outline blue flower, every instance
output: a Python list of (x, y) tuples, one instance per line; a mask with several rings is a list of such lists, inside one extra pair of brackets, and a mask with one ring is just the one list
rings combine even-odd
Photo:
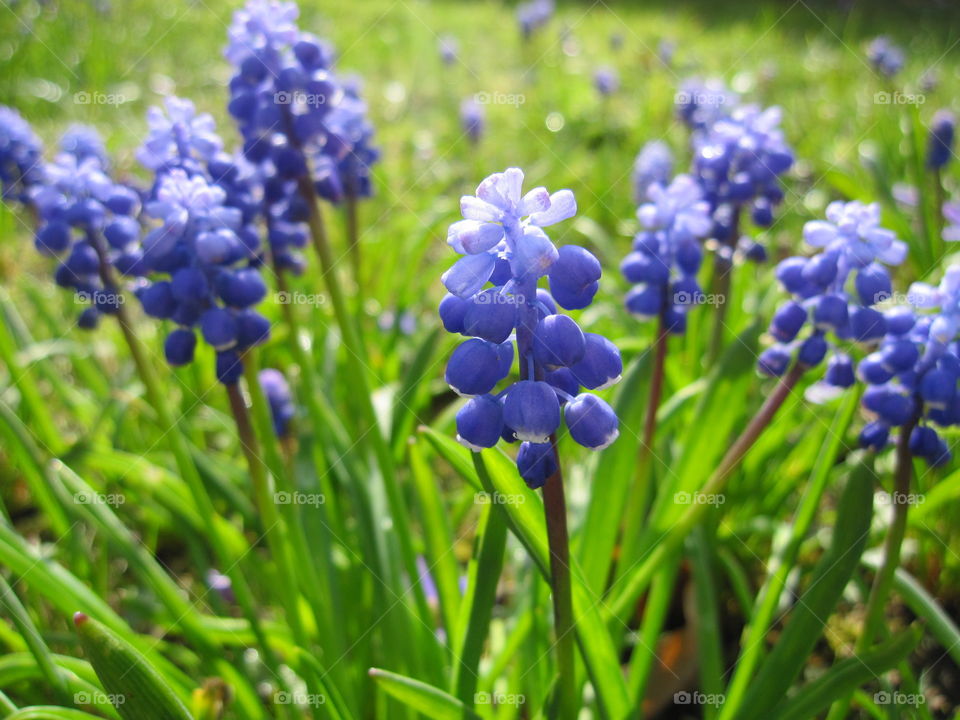
[(689, 78), (683, 81), (675, 97), (676, 112), (687, 127), (698, 133), (706, 130), (717, 121), (728, 115), (739, 102), (739, 96), (727, 88), (722, 81), (715, 79), (704, 81), (698, 78)]
[(4, 200), (12, 200), (23, 203), (28, 202), (30, 189), (42, 180), (42, 144), (29, 125), (16, 110), (0, 105), (0, 191)]
[(158, 107), (150, 107), (147, 113), (148, 135), (137, 154), (138, 161), (148, 169), (157, 172), (173, 168), (182, 168), (192, 172), (198, 166), (204, 166), (221, 152), (223, 144), (216, 132), (214, 117), (207, 113), (197, 113), (194, 104), (189, 100), (168, 96), (164, 101), (165, 110)]
[(878, 36), (869, 43), (867, 50), (867, 58), (876, 71), (889, 78), (897, 74), (904, 67), (905, 57), (901, 48), (893, 44), (887, 36)]
[(227, 193), (202, 174), (188, 175), (185, 170), (177, 168), (160, 175), (154, 198), (145, 205), (146, 215), (160, 222), (143, 239), (144, 255), (152, 282), (140, 286), (138, 295), (145, 312), (153, 317), (171, 320), (180, 327), (171, 333), (165, 346), (168, 361), (176, 366), (192, 361), (194, 342), (188, 338), (198, 326), (206, 342), (218, 352), (218, 377), (223, 383), (235, 382), (243, 370), (239, 352), (265, 341), (269, 334), (269, 323), (252, 309), (265, 295), (266, 287), (257, 269), (259, 248), (257, 236), (245, 233), (243, 212), (226, 204)]
[(460, 121), (462, 129), (467, 135), (472, 143), (477, 144), (484, 133), (486, 122), (486, 112), (484, 107), (475, 97), (471, 96), (462, 101), (460, 107)]
[(523, 37), (527, 39), (538, 29), (547, 24), (554, 14), (555, 8), (553, 0), (529, 0), (517, 6), (516, 14)]
[(928, 169), (941, 169), (947, 165), (953, 154), (953, 148), (956, 126), (956, 118), (953, 113), (947, 110), (940, 110), (935, 114), (931, 123), (926, 162)]
[(956, 242), (960, 241), (960, 202), (944, 203), (942, 210), (944, 218), (946, 221), (946, 226), (943, 231), (943, 240), (950, 242)]
[(667, 328), (676, 333), (682, 333), (685, 328), (685, 315), (689, 308), (703, 301), (703, 294), (696, 280), (702, 257), (700, 242), (711, 230), (710, 209), (697, 182), (689, 175), (679, 175), (666, 187), (655, 183), (647, 189), (650, 202), (641, 206), (637, 213), (642, 229), (634, 238), (633, 251), (621, 262), (621, 270), (627, 280), (636, 285), (626, 296), (627, 310), (641, 318), (662, 317)]
[[(224, 53), (236, 70), (230, 84), (229, 111), (236, 121), (244, 139), (244, 154), (249, 161), (260, 166), (267, 165), (281, 177), (295, 182), (310, 177), (320, 195), (335, 201), (341, 197), (345, 186), (340, 170), (355, 174), (348, 179), (365, 183), (365, 179), (359, 175), (372, 161), (368, 126), (356, 90), (342, 84), (331, 71), (332, 51), (325, 43), (297, 28), (298, 9), (294, 3), (275, 0), (249, 0), (244, 8), (235, 12), (229, 32), (229, 44)], [(364, 194), (367, 188), (361, 185), (356, 192)], [(354, 159), (347, 157), (355, 144)]]
[[(549, 439), (558, 429), (564, 416), (573, 440), (587, 447), (600, 450), (614, 440), (618, 432), (616, 416), (606, 403), (593, 395), (580, 393), (580, 388), (599, 389), (618, 380), (623, 367), (617, 347), (601, 336), (583, 332), (572, 318), (557, 313), (557, 305), (573, 310), (588, 306), (597, 290), (601, 269), (595, 257), (583, 248), (569, 245), (557, 250), (542, 228), (572, 217), (576, 211), (576, 200), (568, 189), (551, 194), (541, 187), (522, 193), (523, 171), (514, 167), (484, 179), (474, 195), (461, 198), (462, 221), (452, 224), (448, 233), (448, 243), (463, 256), (442, 278), (449, 293), (440, 304), (440, 317), (446, 330), (469, 336), (452, 354), (444, 377), (457, 393), (470, 398), (457, 415), (458, 440), (475, 450), (496, 445), (501, 438), (523, 441), (517, 461), (520, 472), (531, 487), (538, 487), (557, 469)], [(496, 394), (495, 387), (511, 373), (515, 343), (521, 378)], [(538, 286), (543, 278), (549, 279), (550, 292)]]
[(768, 228), (773, 222), (773, 209), (785, 197), (778, 178), (790, 169), (794, 161), (793, 151), (786, 142), (780, 126), (781, 110), (777, 107), (762, 109), (752, 105), (737, 107), (730, 115), (716, 119), (695, 141), (694, 173), (703, 187), (706, 200), (710, 203), (714, 219), (713, 237), (730, 249), (737, 241), (739, 233), (739, 217), (742, 208), (749, 207), (754, 224)]
[[(141, 276), (147, 271), (139, 247), (141, 228), (137, 218), (140, 208), (139, 194), (131, 188), (113, 181), (106, 172), (103, 160), (99, 155), (85, 152), (84, 148), (101, 146), (92, 129), (84, 129), (85, 142), (78, 145), (69, 137), (60, 144), (77, 152), (62, 152), (42, 167), (41, 181), (30, 187), (28, 201), (37, 213), (35, 247), (41, 254), (59, 259), (54, 278), (57, 285), (74, 290), (78, 299), (90, 305), (83, 312), (78, 322), (85, 329), (96, 327), (100, 314), (115, 314), (122, 300), (121, 292), (105, 269), (112, 265), (124, 276)], [(68, 134), (77, 137), (75, 131)]]
[(633, 165), (632, 177), (635, 203), (642, 204), (648, 197), (648, 189), (652, 184), (668, 185), (673, 173), (674, 162), (672, 153), (668, 145), (659, 139), (646, 143), (638, 154)]
[(609, 96), (617, 92), (620, 86), (620, 79), (616, 70), (610, 67), (601, 67), (596, 70), (594, 74), (594, 85), (597, 91), (603, 96)]
[(438, 47), (441, 58), (445, 65), (452, 65), (457, 59), (459, 51), (459, 44), (455, 36), (448, 34), (438, 37)]
[(290, 424), (297, 413), (289, 386), (283, 374), (278, 370), (270, 368), (262, 369), (258, 376), (261, 387), (270, 407), (275, 432), (278, 436), (282, 437), (288, 434)]
[(75, 124), (70, 126), (62, 136), (59, 143), (60, 151), (73, 155), (80, 160), (91, 158), (98, 160), (103, 168), (108, 168), (109, 161), (103, 141), (97, 130), (89, 126)]
[[(885, 265), (899, 265), (905, 259), (907, 247), (893, 232), (880, 226), (879, 205), (856, 202), (832, 202), (825, 211), (827, 219), (810, 221), (805, 224), (803, 233), (806, 243), (822, 251), (811, 257), (791, 257), (781, 262), (776, 269), (777, 279), (794, 298), (780, 307), (772, 318), (769, 331), (777, 343), (761, 355), (759, 367), (762, 373), (776, 376), (784, 372), (794, 351), (798, 351), (797, 360), (806, 367), (817, 366), (827, 351), (826, 336), (832, 333), (837, 340), (877, 344), (892, 327), (902, 322), (895, 313), (886, 315), (873, 307), (891, 297), (891, 281)], [(825, 380), (828, 385), (844, 387), (851, 385), (845, 363), (827, 374)], [(810, 333), (801, 337), (803, 328), (810, 328)]]

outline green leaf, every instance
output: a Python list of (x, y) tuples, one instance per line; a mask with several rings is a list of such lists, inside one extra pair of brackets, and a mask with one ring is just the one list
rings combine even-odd
[(381, 669), (371, 668), (368, 673), (387, 693), (416, 711), (433, 720), (479, 720), (480, 716), (464, 705), (461, 701), (442, 690), (419, 681)]
[(840, 661), (814, 681), (805, 686), (789, 699), (781, 703), (769, 716), (784, 720), (809, 720), (828, 708), (832, 702), (846, 697), (862, 685), (874, 680), (883, 673), (893, 668), (906, 659), (919, 643), (923, 633), (921, 628), (916, 627), (898, 635), (857, 656)]
[[(496, 590), (503, 566), (507, 528), (505, 515), (487, 503), (477, 531), (475, 558), (470, 565), (466, 596), (461, 606), (461, 617), (457, 625), (458, 645), (453, 654), (455, 659), (451, 685), (456, 697), (469, 707), (473, 706), (479, 673), (479, 662), (488, 633), (491, 616), (496, 599)], [(486, 474), (482, 459), (475, 455), (474, 460), (478, 475), (482, 476)]]
[(185, 705), (153, 665), (135, 648), (102, 624), (81, 613), (76, 613), (74, 620), (81, 643), (88, 658), (111, 701), (124, 720), (193, 720)]
[(801, 671), (818, 639), (829, 616), (857, 567), (869, 535), (873, 496), (872, 483), (874, 475), (871, 467), (865, 462), (861, 462), (852, 471), (839, 504), (831, 546), (818, 562), (811, 576), (808, 586), (795, 605), (785, 627), (773, 649), (756, 676), (738, 711), (738, 720), (771, 717), (771, 711)]

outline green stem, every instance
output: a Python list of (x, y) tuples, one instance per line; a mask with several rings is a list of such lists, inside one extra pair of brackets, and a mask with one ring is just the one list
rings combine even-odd
[(910, 434), (917, 423), (917, 417), (900, 428), (896, 450), (896, 466), (894, 480), (894, 491), (892, 496), (893, 510), (893, 519), (886, 537), (883, 563), (874, 579), (867, 605), (863, 629), (856, 645), (856, 652), (864, 651), (870, 647), (877, 636), (882, 623), (885, 606), (900, 560), (901, 547), (906, 532), (910, 489), (913, 471), (912, 464), (912, 454), (909, 447)]
[(555, 620), (555, 647), (559, 677), (556, 702), (556, 717), (562, 720), (570, 720), (577, 717), (578, 711), (574, 648), (575, 638), (575, 620), (573, 611), (566, 506), (562, 472), (556, 447), (556, 436), (551, 441), (557, 464), (557, 470), (546, 482), (543, 488), (543, 495), (550, 559), (550, 571)]
[(354, 280), (358, 293), (362, 287), (362, 253), (359, 240), (358, 203), (355, 195), (348, 193), (346, 197), (344, 210), (345, 216), (347, 237)]

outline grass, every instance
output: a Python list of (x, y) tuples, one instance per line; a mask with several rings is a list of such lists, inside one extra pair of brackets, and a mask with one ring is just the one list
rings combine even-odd
[[(26, 216), (0, 207), (0, 437), (3, 519), (0, 523), (0, 561), (15, 595), (0, 612), (0, 717), (21, 718), (10, 707), (75, 704), (98, 717), (116, 717), (108, 681), (86, 662), (70, 618), (83, 610), (134, 650), (197, 718), (548, 717), (556, 689), (546, 536), (540, 495), (527, 489), (504, 454), (488, 450), (478, 466), (452, 439), (457, 400), (441, 379), (454, 339), (436, 330), (441, 274), (454, 260), (444, 238), (460, 197), (491, 171), (522, 166), (530, 183), (576, 192), (578, 219), (556, 226), (554, 240), (593, 248), (606, 270), (597, 302), (576, 319), (620, 346), (626, 367), (621, 385), (603, 392), (621, 416), (621, 440), (597, 456), (560, 437), (567, 491), (578, 648), (575, 683), (591, 716), (614, 716), (646, 699), (645, 712), (729, 717), (713, 704), (677, 705), (673, 692), (720, 693), (768, 712), (823, 713), (816, 696), (844, 701), (858, 687), (848, 717), (892, 717), (875, 692), (928, 693), (915, 717), (951, 717), (960, 655), (953, 646), (960, 577), (960, 466), (916, 467), (914, 490), (925, 502), (910, 509), (902, 568), (893, 582), (895, 596), (877, 644), (864, 649), (870, 672), (850, 661), (889, 515), (878, 506), (863, 558), (844, 575), (823, 561), (843, 552), (844, 535), (831, 531), (864, 471), (874, 490), (893, 488), (893, 452), (882, 453), (867, 472), (856, 449), (856, 397), (815, 405), (803, 399), (804, 379), (722, 489), (723, 504), (705, 508), (694, 533), (680, 496), (700, 490), (773, 387), (753, 372), (767, 322), (779, 299), (772, 265), (738, 264), (726, 316), (725, 352), (713, 370), (701, 362), (710, 334), (710, 308), (692, 317), (688, 335), (670, 340), (649, 496), (631, 560), (610, 576), (642, 429), (655, 327), (627, 316), (620, 299), (628, 287), (616, 270), (636, 228), (630, 172), (636, 152), (649, 139), (665, 139), (684, 168), (689, 160), (687, 131), (674, 116), (674, 93), (688, 75), (721, 76), (748, 101), (784, 108), (784, 130), (799, 157), (772, 229), (744, 228), (764, 240), (774, 261), (801, 250), (801, 227), (837, 198), (881, 201), (885, 220), (911, 247), (910, 261), (895, 272), (896, 289), (922, 278), (937, 281), (951, 258), (930, 231), (933, 187), (916, 162), (934, 109), (954, 106), (960, 85), (960, 17), (948, 8), (763, 2), (754, 6), (620, 2), (562, 3), (552, 24), (524, 44), (509, 7), (499, 2), (366, 1), (362, 3), (302, 3), (301, 25), (335, 44), (340, 71), (361, 76), (384, 160), (375, 170), (376, 196), (360, 206), (362, 274), (352, 281), (343, 213), (325, 206), (333, 258), (291, 281), (297, 330), (272, 291), (261, 309), (275, 325), (259, 364), (285, 370), (300, 404), (296, 441), (277, 447), (259, 430), (275, 488), (259, 487), (262, 501), (274, 490), (289, 493), (266, 523), (249, 477), (226, 394), (214, 379), (212, 352), (172, 371), (162, 360), (163, 327), (131, 307), (137, 330), (217, 517), (185, 478), (118, 328), (107, 322), (92, 335), (74, 327), (79, 305), (50, 282), (51, 265), (32, 251)], [(213, 114), (229, 146), (237, 137), (224, 107), (230, 70), (221, 54), (234, 2), (55, 2), (0, 5), (0, 103), (17, 107), (49, 145), (72, 122), (92, 123), (105, 135), (118, 176), (148, 182), (135, 157), (149, 107), (174, 92)], [(908, 65), (894, 82), (877, 77), (863, 59), (865, 42), (882, 31), (906, 46)], [(781, 708), (735, 673), (742, 657), (799, 694), (795, 708)], [(488, 100), (486, 135), (473, 147), (457, 121), (460, 101), (476, 94)], [(253, 611), (205, 581), (213, 569), (247, 579)], [(622, 90), (602, 99), (591, 82), (600, 65), (618, 68)], [(897, 181), (921, 187), (921, 210), (898, 208), (890, 192)], [(459, 42), (459, 62), (444, 67), (436, 46), (447, 33)], [(329, 278), (343, 282), (350, 312), (334, 314)], [(924, 94), (920, 105), (877, 103), (877, 93)], [(798, 597), (817, 599), (817, 622), (791, 611)], [(915, 619), (930, 629), (920, 646), (900, 630)], [(920, 77), (933, 70), (941, 79), (936, 89), (920, 90)], [(657, 58), (664, 40), (677, 44), (671, 64)], [(957, 195), (957, 163), (944, 176), (948, 194)], [(818, 638), (801, 652), (776, 641)]]

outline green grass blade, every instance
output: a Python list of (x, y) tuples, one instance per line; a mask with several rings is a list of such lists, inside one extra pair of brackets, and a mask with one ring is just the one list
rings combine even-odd
[(424, 716), (433, 720), (479, 720), (479, 716), (456, 698), (440, 689), (410, 678), (377, 668), (371, 668), (369, 674), (387, 693)]

